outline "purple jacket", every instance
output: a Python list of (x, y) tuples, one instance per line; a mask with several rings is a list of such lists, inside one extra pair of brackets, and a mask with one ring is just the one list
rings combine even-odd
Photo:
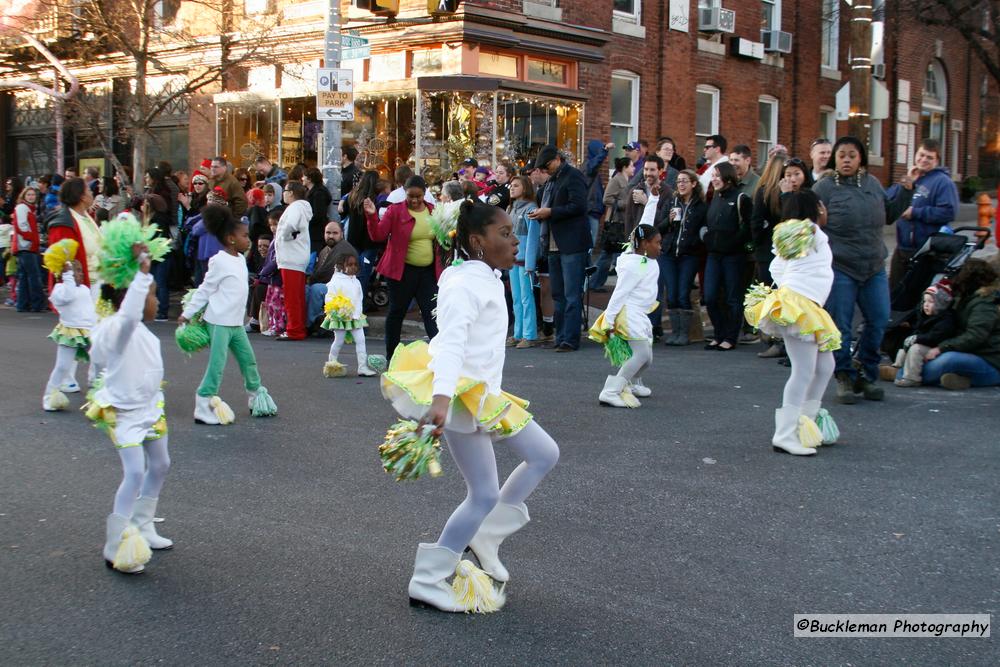
[(258, 273), (258, 282), (262, 284), (282, 286), (281, 276), (277, 264), (275, 251), (276, 251), (275, 245), (272, 241), (265, 260)]
[(207, 261), (223, 248), (221, 244), (212, 234), (208, 233), (203, 221), (199, 220), (194, 226), (191, 233), (192, 237), (198, 240), (198, 248), (196, 258), (201, 261)]

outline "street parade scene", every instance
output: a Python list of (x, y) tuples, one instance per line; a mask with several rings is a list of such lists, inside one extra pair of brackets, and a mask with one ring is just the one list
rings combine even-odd
[(1000, 459), (1000, 4), (994, 0), (745, 0), (250, 0), (218, 6), (185, 0), (0, 0), (0, 340), (0, 444), (1, 662), (12, 665), (483, 664), (544, 665), (998, 664), (990, 620), (1000, 609)]

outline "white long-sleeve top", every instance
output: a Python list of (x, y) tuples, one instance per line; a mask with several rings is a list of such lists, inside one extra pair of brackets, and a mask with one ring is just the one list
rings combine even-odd
[(429, 353), (432, 359), (428, 367), (434, 372), (433, 395), (453, 396), (460, 376), (486, 382), (489, 394), (500, 394), (505, 356), (505, 344), (508, 321), (507, 308), (500, 274), (481, 261), (472, 260), (446, 269), (440, 276), (437, 303), (437, 317), (439, 332), (429, 343)]
[(50, 295), (50, 301), (57, 310), (59, 315), (60, 324), (73, 328), (90, 329), (94, 327), (97, 322), (97, 316), (90, 288), (84, 285), (76, 285), (73, 271), (67, 271), (62, 274), (62, 281), (54, 286)]
[(819, 304), (824, 305), (831, 291), (834, 278), (832, 265), (833, 259), (827, 235), (817, 226), (813, 224), (815, 239), (814, 247), (806, 256), (798, 259), (786, 260), (775, 254), (775, 258), (770, 265), (770, 271), (773, 279), (778, 287), (787, 287)]
[(117, 313), (100, 321), (91, 332), (91, 362), (98, 373), (104, 372), (104, 385), (96, 394), (97, 401), (123, 410), (147, 407), (157, 401), (160, 394), (163, 377), (163, 367), (159, 339), (146, 328), (142, 321), (145, 302), (153, 281), (152, 275), (139, 272), (132, 281)]
[(279, 221), (275, 236), (276, 251), (275, 255), (279, 269), (294, 270), (304, 272), (308, 266), (310, 251), (310, 244), (309, 223), (312, 216), (312, 209), (308, 201), (303, 199), (294, 201), (283, 212)]
[(335, 297), (338, 292), (342, 292), (347, 298), (349, 298), (354, 306), (354, 310), (351, 319), (357, 320), (362, 317), (363, 311), (363, 294), (361, 284), (358, 278), (336, 270), (327, 285), (327, 290), (325, 302), (329, 302)]
[(183, 317), (189, 319), (207, 305), (203, 319), (209, 323), (222, 326), (243, 326), (249, 287), (246, 260), (242, 255), (232, 255), (224, 250), (217, 253), (209, 259), (208, 270), (203, 281), (183, 312)]
[(653, 330), (648, 315), (657, 299), (658, 289), (659, 266), (656, 260), (634, 253), (624, 253), (618, 257), (616, 265), (617, 278), (615, 287), (604, 314), (605, 320), (609, 325), (614, 323), (620, 311), (625, 308), (629, 338), (645, 337), (652, 338)]

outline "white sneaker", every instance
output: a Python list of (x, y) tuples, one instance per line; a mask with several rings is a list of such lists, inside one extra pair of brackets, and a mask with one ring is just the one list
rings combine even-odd
[(70, 381), (72, 382), (62, 384), (60, 387), (60, 391), (64, 393), (78, 393), (82, 390), (76, 381)]

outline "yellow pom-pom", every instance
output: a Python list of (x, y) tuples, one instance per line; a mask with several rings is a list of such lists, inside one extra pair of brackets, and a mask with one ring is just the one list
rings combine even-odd
[(453, 580), (452, 587), (456, 597), (456, 602), (470, 612), (477, 613), (491, 613), (500, 610), (505, 602), (505, 595), (502, 589), (498, 590), (493, 586), (492, 579), (483, 571), (467, 560), (460, 560)]
[(798, 436), (800, 442), (802, 446), (810, 448), (815, 448), (822, 444), (822, 435), (818, 427), (814, 421), (805, 415), (799, 417)]
[(74, 260), (80, 245), (76, 240), (67, 238), (59, 241), (51, 245), (45, 252), (43, 256), (43, 263), (50, 273), (57, 276), (63, 273), (65, 263)]
[(226, 425), (233, 423), (235, 419), (235, 414), (229, 405), (226, 403), (218, 396), (213, 396), (210, 401), (210, 405), (217, 418), (220, 420), (221, 424)]
[(151, 551), (148, 543), (134, 525), (129, 525), (123, 532), (113, 563), (113, 567), (118, 570), (125, 571), (131, 570), (148, 562), (151, 558)]
[(343, 377), (346, 375), (346, 367), (342, 364), (336, 361), (329, 361), (324, 364), (323, 373), (324, 377), (328, 378)]

